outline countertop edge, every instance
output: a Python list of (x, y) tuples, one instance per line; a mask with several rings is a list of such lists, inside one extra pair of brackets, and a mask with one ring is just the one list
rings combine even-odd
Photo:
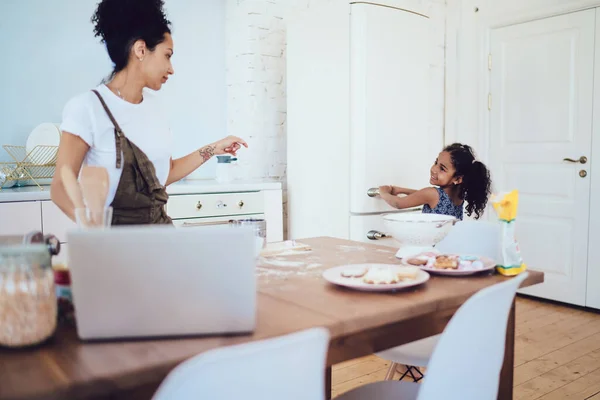
[[(227, 183), (222, 184), (212, 180), (187, 180), (176, 183), (167, 187), (167, 194), (175, 196), (179, 195), (224, 193), (233, 192), (245, 192), (269, 190), (282, 190), (282, 182), (274, 180), (263, 180), (243, 181)], [(42, 186), (41, 189), (35, 186), (26, 186), (28, 187), (10, 188), (5, 188), (0, 191), (0, 203), (8, 203), (38, 201), (46, 201), (50, 200), (50, 186)]]

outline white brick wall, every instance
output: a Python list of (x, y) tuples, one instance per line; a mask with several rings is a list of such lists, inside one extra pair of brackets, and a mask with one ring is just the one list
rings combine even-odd
[[(286, 56), (286, 17), (296, 11), (318, 3), (338, 0), (227, 0), (226, 19), (227, 113), (228, 134), (240, 136), (248, 140), (251, 151), (244, 152), (240, 163), (244, 170), (247, 178), (277, 178), (285, 182), (286, 166)], [(431, 102), (430, 124), (429, 129), (439, 131), (444, 129), (445, 42), (445, 26), (446, 0), (413, 0), (417, 3), (425, 4), (432, 21), (431, 74), (430, 98)], [(286, 212), (286, 197), (284, 192), (284, 215)]]

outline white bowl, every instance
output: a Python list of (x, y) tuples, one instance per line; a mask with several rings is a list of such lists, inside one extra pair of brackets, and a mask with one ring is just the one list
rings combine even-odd
[(391, 235), (395, 240), (399, 242), (401, 247), (396, 255), (399, 258), (404, 258), (427, 251), (434, 251), (433, 246), (443, 239), (452, 228), (457, 219), (451, 216), (437, 214), (395, 213), (393, 214), (385, 214), (383, 217), (387, 233)]

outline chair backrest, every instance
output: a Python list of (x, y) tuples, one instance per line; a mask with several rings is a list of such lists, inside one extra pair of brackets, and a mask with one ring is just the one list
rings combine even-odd
[(245, 399), (278, 400), (282, 399), (301, 400), (323, 400), (325, 393), (325, 373), (326, 357), (329, 340), (329, 331), (324, 328), (315, 328), (296, 333), (265, 340), (215, 349), (195, 356), (177, 366), (165, 379), (155, 394), (152, 400), (225, 399)]
[(481, 290), (466, 301), (455, 314), (444, 330), (434, 351), (427, 369), (427, 374), (417, 400), (462, 400), (466, 399), (489, 400), (496, 399), (498, 394), (500, 372), (503, 364), (508, 316), (517, 290), (529, 273), (525, 272), (506, 281)]
[(442, 253), (454, 253), (487, 257), (495, 261), (500, 261), (501, 247), (501, 228), (500, 224), (496, 222), (478, 221), (468, 221), (459, 221), (448, 233), (446, 237), (436, 244), (435, 248)]

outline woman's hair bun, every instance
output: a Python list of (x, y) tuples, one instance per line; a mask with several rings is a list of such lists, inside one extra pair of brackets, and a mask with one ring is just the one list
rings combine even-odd
[(113, 74), (123, 69), (127, 64), (131, 47), (137, 40), (144, 40), (148, 49), (152, 51), (156, 46), (164, 40), (165, 34), (171, 32), (170, 27), (171, 23), (167, 18), (163, 8), (164, 0), (102, 0), (98, 4), (95, 12), (91, 19), (94, 26), (95, 37), (100, 37), (102, 42), (106, 44), (107, 51), (115, 66)]

